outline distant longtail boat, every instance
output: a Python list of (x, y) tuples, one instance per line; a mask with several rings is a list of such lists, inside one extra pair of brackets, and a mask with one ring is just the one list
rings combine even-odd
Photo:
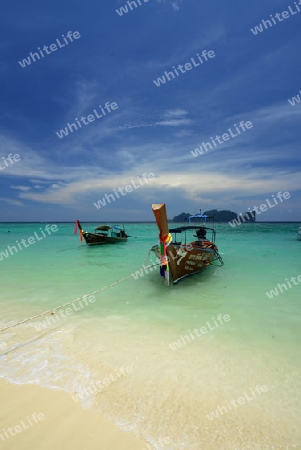
[(76, 235), (78, 228), (80, 231), (80, 238), (81, 242), (84, 239), (88, 245), (94, 245), (111, 244), (121, 242), (127, 242), (128, 236), (124, 230), (117, 226), (101, 225), (95, 228), (95, 232), (94, 233), (83, 230), (78, 219), (75, 224), (74, 233)]

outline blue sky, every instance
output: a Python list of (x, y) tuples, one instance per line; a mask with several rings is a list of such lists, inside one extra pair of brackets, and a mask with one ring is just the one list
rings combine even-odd
[[(24, 2), (13, 0), (2, 7), (0, 32), (1, 122), (0, 133), (1, 221), (61, 221), (153, 220), (150, 203), (166, 202), (169, 218), (183, 211), (192, 213), (204, 209), (230, 209), (238, 213), (265, 202), (280, 191), (289, 191), (291, 198), (258, 216), (258, 220), (301, 220), (301, 166), (300, 141), (301, 103), (291, 106), (288, 100), (298, 95), (301, 88), (300, 41), (301, 33), (301, 13), (297, 13), (256, 35), (249, 30), (274, 15), (295, 7), (294, 2), (274, 0), (243, 2), (217, 0), (208, 4), (199, 0), (140, 0), (141, 5), (121, 16), (115, 11), (127, 3), (123, 0), (92, 0), (87, 4), (78, 1)], [(60, 139), (56, 133), (81, 116), (87, 116), (107, 102), (117, 102), (118, 109)], [(190, 152), (217, 135), (224, 134), (242, 121), (251, 121), (254, 127), (195, 158)], [(153, 83), (167, 71), (189, 62), (204, 50), (215, 52), (215, 57), (158, 87)], [(154, 180), (98, 209), (93, 204), (116, 189), (125, 187), (144, 173), (155, 173)], [(59, 39), (61, 43), (69, 31), (81, 33), (79, 38), (22, 68), (18, 62)], [(21, 160), (12, 164), (4, 162), (9, 154), (19, 154)]]

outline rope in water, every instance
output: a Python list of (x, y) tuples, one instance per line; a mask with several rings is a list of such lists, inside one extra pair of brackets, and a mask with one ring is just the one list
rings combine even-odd
[[(71, 301), (64, 304), (48, 310), (31, 317), (25, 319), (21, 321), (15, 323), (4, 328), (0, 329), (0, 332), (5, 331), (11, 328), (15, 327), (19, 325), (47, 314), (56, 311), (56, 310), (67, 306), (79, 301), (84, 298), (95, 294), (99, 292), (101, 292), (109, 288), (125, 281), (132, 277), (132, 274), (124, 278), (118, 280), (100, 289), (96, 290), (89, 294), (87, 294), (83, 296)], [(155, 267), (153, 266), (149, 266), (146, 268)]]

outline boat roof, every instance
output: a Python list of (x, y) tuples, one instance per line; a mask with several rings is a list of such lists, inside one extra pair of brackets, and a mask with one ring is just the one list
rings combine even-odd
[(196, 218), (203, 218), (205, 219), (210, 216), (208, 216), (204, 214), (195, 214), (197, 215), (192, 215), (188, 217), (189, 221), (191, 220), (189, 219)]
[(104, 231), (108, 231), (112, 229), (120, 230), (122, 229), (118, 226), (117, 226), (101, 225), (94, 229), (97, 230)]
[(213, 228), (209, 228), (202, 225), (196, 226), (188, 225), (190, 226), (183, 226), (175, 228), (169, 229), (169, 232), (177, 233), (181, 233), (183, 231), (203, 228), (207, 230), (213, 230)]
[(188, 217), (188, 222), (191, 223), (191, 219), (197, 218), (200, 219), (204, 219), (204, 221), (205, 223), (207, 219), (213, 219), (213, 216), (209, 216), (204, 214), (199, 213), (201, 214), (198, 214), (192, 215)]

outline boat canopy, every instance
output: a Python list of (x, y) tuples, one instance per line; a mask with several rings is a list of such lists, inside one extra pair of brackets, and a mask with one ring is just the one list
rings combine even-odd
[(198, 214), (190, 216), (188, 218), (189, 223), (191, 223), (191, 219), (195, 218), (199, 218), (204, 219), (204, 222), (206, 222), (206, 220), (209, 216), (202, 214)]
[(101, 225), (96, 228), (94, 229), (97, 230), (104, 231), (108, 231), (108, 230), (112, 229), (112, 227), (107, 225)]
[(214, 231), (214, 229), (209, 227), (205, 227), (198, 225), (200, 226), (195, 226), (189, 225), (191, 226), (183, 226), (175, 228), (170, 229), (169, 232), (174, 233), (180, 233), (184, 231), (190, 230), (194, 230), (203, 229)]

